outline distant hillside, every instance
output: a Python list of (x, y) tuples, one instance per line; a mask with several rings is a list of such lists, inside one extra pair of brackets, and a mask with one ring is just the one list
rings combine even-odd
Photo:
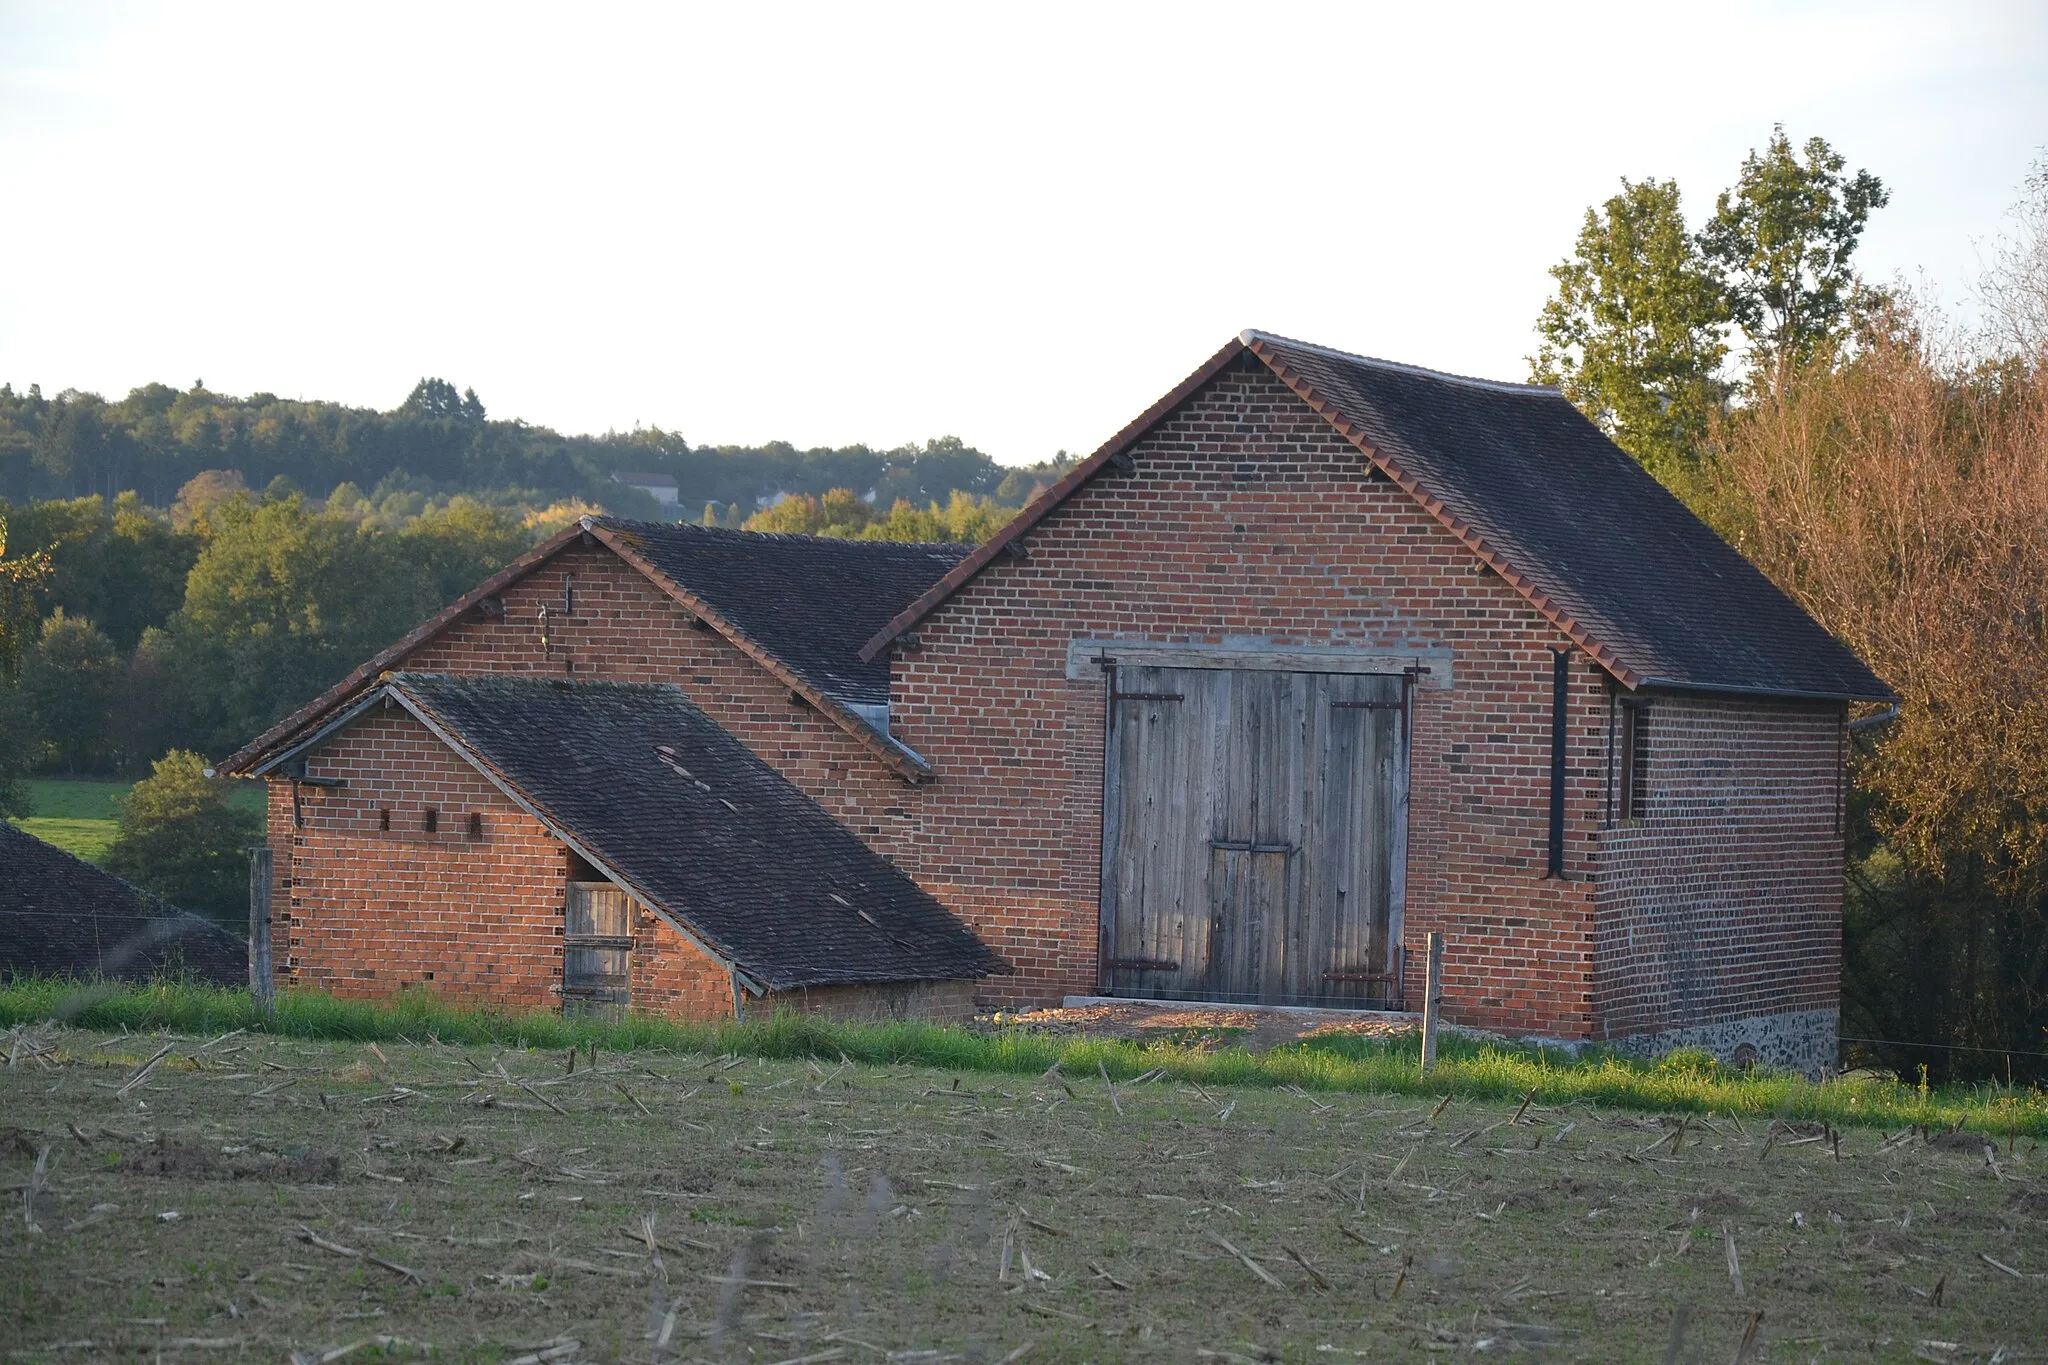
[(519, 421), (490, 419), (478, 395), (439, 379), (423, 379), (400, 406), (387, 412), (257, 393), (244, 398), (212, 392), (198, 382), (183, 392), (159, 383), (139, 387), (117, 402), (71, 389), (47, 399), (35, 385), (24, 395), (0, 385), (0, 497), (14, 503), (135, 489), (151, 506), (168, 507), (182, 485), (204, 470), (236, 470), (251, 488), (296, 489), (320, 498), (345, 483), (379, 501), (390, 492), (471, 496), (492, 504), (542, 504), (580, 498), (622, 514), (650, 516), (663, 512), (652, 497), (614, 481), (614, 472), (650, 473), (675, 479), (679, 500), (668, 514), (698, 521), (712, 502), (721, 520), (737, 521), (782, 496), (850, 489), (885, 509), (901, 498), (921, 507), (964, 492), (1019, 506), (1063, 464), (1008, 469), (951, 436), (886, 451), (860, 445), (800, 451), (790, 445), (693, 447), (679, 435), (656, 428), (571, 437)]

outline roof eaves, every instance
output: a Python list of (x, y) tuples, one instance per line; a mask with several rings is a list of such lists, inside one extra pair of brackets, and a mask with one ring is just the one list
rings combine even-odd
[(406, 686), (406, 675), (400, 674), (388, 678), (379, 693), (397, 703), (509, 799), (648, 910), (723, 969), (734, 974), (756, 995), (762, 993), (753, 973), (697, 930), (683, 921), (670, 907), (615, 867), (598, 850), (538, 802), (465, 741), (457, 728), (442, 721), (425, 700), (413, 694)]
[[(388, 692), (388, 686), (370, 689), (338, 712), (328, 716), (324, 723), (298, 734), (290, 742), (274, 748), (259, 761), (250, 764), (244, 775), (253, 778), (265, 777), (297, 756), (317, 747), (330, 736), (352, 724), (363, 712), (376, 705)], [(388, 682), (388, 673), (379, 680)]]
[(1074, 493), (1121, 452), (1132, 445), (1247, 349), (1245, 341), (1234, 338), (1167, 394), (1043, 492), (1000, 529), (874, 635), (859, 652), (862, 660), (873, 661), (897, 638), (937, 608)]
[(288, 741), (352, 693), (376, 679), (484, 599), (496, 595), (582, 536), (584, 527), (572, 525), (531, 550), (357, 668), (325, 692), (248, 742), (218, 766), (220, 771), (231, 775), (255, 775), (249, 770), (279, 745)]
[(704, 599), (659, 569), (633, 546), (631, 535), (587, 516), (582, 527), (648, 578), (662, 592), (708, 624), (785, 686), (829, 717), (878, 760), (908, 782), (919, 783), (932, 776), (931, 766), (908, 748), (877, 732), (865, 719), (842, 702), (812, 685), (773, 653)]
[(1640, 680), (1639, 688), (1681, 692), (1839, 703), (1859, 702), (1898, 703), (1901, 699), (1887, 688), (1881, 693), (1767, 687), (1756, 685), (1705, 683), (1663, 678), (1646, 677)]
[(1538, 584), (1513, 566), (1471, 525), (1461, 518), (1399, 463), (1373, 445), (1366, 434), (1286, 363), (1264, 337), (1255, 333), (1246, 345), (1276, 376), (1468, 548), (1529, 602), (1540, 614), (1631, 692), (1642, 686), (1644, 678), (1558, 606)]

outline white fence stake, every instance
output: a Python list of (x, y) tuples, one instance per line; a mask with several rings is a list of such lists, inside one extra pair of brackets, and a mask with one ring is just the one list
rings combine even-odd
[(1427, 962), (1423, 1016), (1421, 1071), (1425, 1076), (1436, 1062), (1437, 1036), (1442, 996), (1442, 979), (1444, 936), (1438, 932), (1430, 932), (1427, 937)]

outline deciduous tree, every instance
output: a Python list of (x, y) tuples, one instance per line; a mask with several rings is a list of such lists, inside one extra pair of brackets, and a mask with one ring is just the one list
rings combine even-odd
[(1888, 203), (1889, 194), (1878, 177), (1866, 170), (1844, 175), (1846, 160), (1821, 137), (1810, 138), (1797, 154), (1780, 124), (1763, 151), (1747, 155), (1735, 186), (1719, 195), (1715, 213), (1700, 233), (1701, 250), (1723, 275), (1730, 312), (1748, 337), (1753, 387), (1780, 393), (1792, 372), (1831, 355), (1848, 338), (1855, 307), (1869, 300), (1851, 261), (1872, 212)]
[(1661, 477), (1678, 478), (1695, 469), (1708, 427), (1729, 392), (1721, 372), (1727, 349), (1723, 334), (1731, 316), (1719, 282), (1685, 223), (1675, 181), (1622, 182), (1622, 192), (1587, 214), (1572, 256), (1551, 269), (1557, 292), (1544, 307), (1536, 325), (1543, 343), (1531, 366), (1538, 381), (1557, 385), (1620, 445)]
[(115, 690), (121, 674), (120, 659), (113, 643), (91, 620), (69, 616), (60, 608), (43, 622), (39, 640), (22, 669), (21, 687), (34, 721), (45, 763), (69, 774), (104, 771), (110, 757), (108, 743)]
[(246, 849), (261, 839), (261, 817), (226, 804), (227, 780), (206, 777), (204, 760), (197, 754), (180, 749), (155, 762), (153, 773), (124, 798), (119, 831), (104, 860), (107, 869), (187, 910), (212, 917), (228, 927), (246, 925), (248, 866)]

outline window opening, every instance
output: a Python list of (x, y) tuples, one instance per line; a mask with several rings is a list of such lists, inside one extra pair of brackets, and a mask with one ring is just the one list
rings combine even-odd
[(1647, 782), (1650, 739), (1650, 705), (1643, 702), (1625, 702), (1622, 706), (1619, 813), (1622, 820), (1630, 823), (1645, 820), (1647, 811)]
[(380, 808), (378, 814), (378, 824), (380, 831), (388, 832), (391, 827), (391, 812), (389, 808)]
[(438, 829), (438, 811), (433, 808), (428, 808), (424, 811), (422, 827), (426, 833), (435, 833)]
[(481, 813), (471, 812), (468, 817), (467, 826), (467, 837), (474, 840), (483, 838), (484, 824)]

